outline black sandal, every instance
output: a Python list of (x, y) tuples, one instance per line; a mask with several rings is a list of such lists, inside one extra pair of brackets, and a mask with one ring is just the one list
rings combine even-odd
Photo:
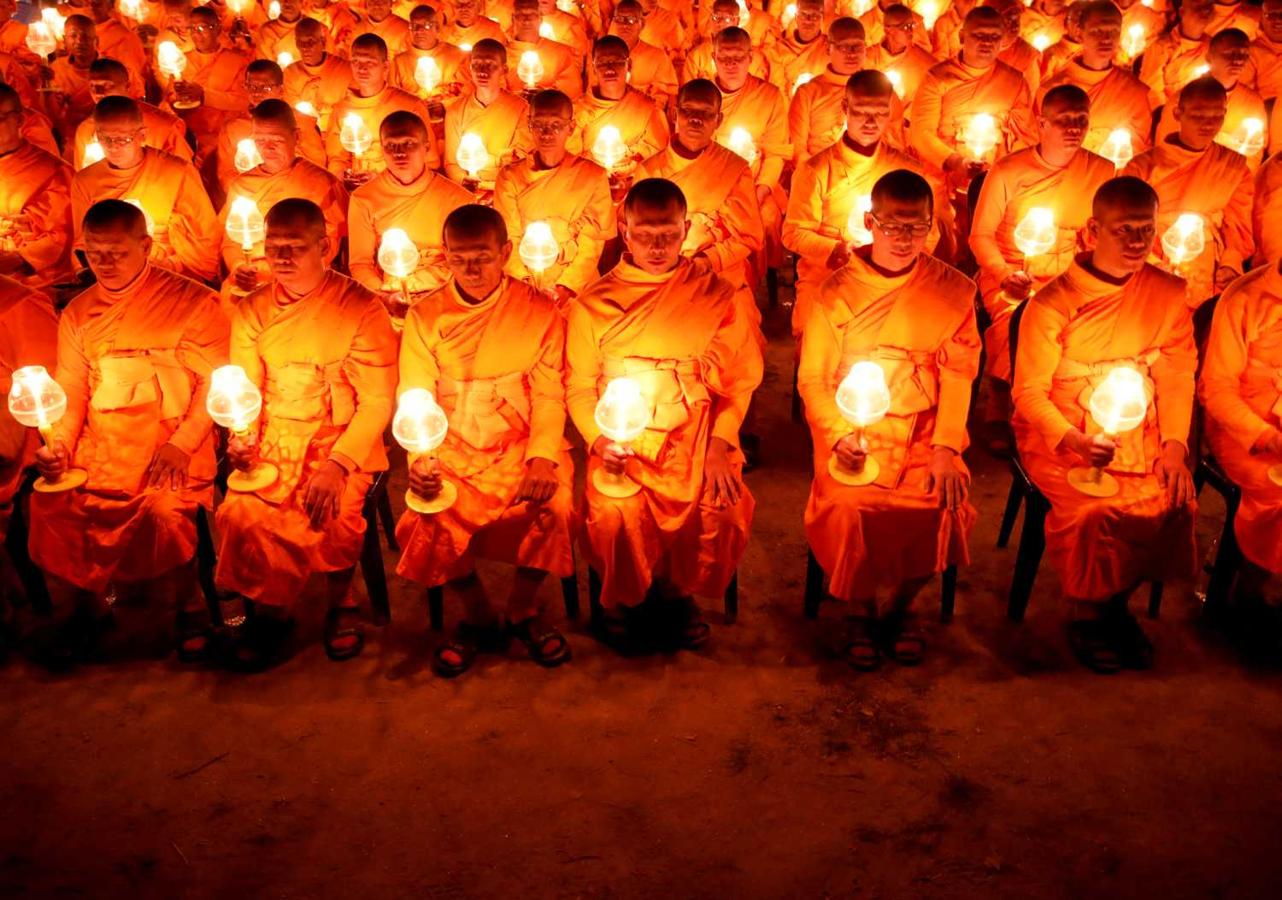
[(292, 617), (283, 619), (276, 616), (263, 613), (246, 601), (247, 618), (243, 624), (228, 629), (224, 653), (227, 666), (236, 671), (251, 673), (266, 671), (277, 662), (297, 623)]
[(887, 623), (887, 654), (902, 666), (915, 666), (922, 662), (926, 646), (925, 634), (918, 619), (910, 614), (900, 614), (889, 619)]
[(542, 622), (540, 617), (536, 615), (509, 625), (510, 634), (524, 644), (532, 660), (545, 668), (555, 668), (570, 660), (572, 652), (567, 641), (559, 630)]
[(207, 609), (199, 610), (180, 610), (177, 618), (175, 644), (175, 649), (178, 660), (184, 664), (198, 664), (206, 661), (209, 657), (213, 638), (212, 619)]
[(1117, 673), (1122, 666), (1122, 655), (1119, 649), (1117, 632), (1106, 621), (1095, 619), (1084, 619), (1071, 621), (1068, 626), (1068, 637), (1071, 648), (1080, 662), (1097, 674), (1108, 675)]
[(695, 600), (691, 597), (686, 597), (681, 599), (682, 613), (679, 638), (681, 648), (688, 650), (699, 650), (707, 644), (711, 636), (711, 628), (703, 618), (702, 613)]
[[(507, 634), (497, 623), (484, 625), (460, 622), (450, 637), (437, 646), (433, 655), (433, 670), (439, 677), (454, 678), (470, 670), (480, 652), (500, 652), (507, 647)], [(446, 654), (452, 654), (456, 659), (450, 659)]]
[(881, 654), (875, 638), (873, 624), (870, 619), (863, 617), (849, 617), (848, 622), (848, 630), (846, 643), (841, 652), (842, 656), (849, 665), (858, 671), (869, 672), (877, 670), (881, 663)]
[(328, 610), (325, 623), (323, 641), (327, 657), (332, 661), (339, 662), (350, 660), (360, 655), (365, 645), (365, 634), (359, 626), (360, 618), (360, 607), (355, 605), (334, 606)]

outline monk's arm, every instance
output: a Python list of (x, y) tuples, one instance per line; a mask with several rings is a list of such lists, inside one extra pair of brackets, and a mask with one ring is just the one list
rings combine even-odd
[(540, 458), (555, 462), (563, 441), (566, 415), (565, 392), (563, 381), (565, 340), (566, 336), (564, 319), (557, 311), (549, 309), (548, 327), (542, 338), (541, 351), (529, 375), (531, 404), (530, 435), (527, 445), (526, 460)]
[(55, 379), (64, 390), (67, 397), (66, 413), (54, 428), (55, 438), (61, 440), (73, 455), (80, 437), (87, 413), (90, 388), (89, 384), (90, 364), (85, 352), (79, 319), (71, 310), (64, 312), (59, 321), (57, 347), (57, 359)]
[(808, 147), (810, 124), (810, 105), (808, 97), (810, 92), (803, 89), (796, 92), (789, 103), (788, 115), (789, 131), (795, 165), (799, 170), (808, 157)]
[(764, 368), (762, 349), (763, 342), (758, 326), (747, 317), (745, 310), (754, 309), (754, 301), (748, 288), (743, 287), (731, 301), (727, 313), (714, 338), (710, 355), (718, 369), (719, 386), (712, 399), (711, 416), (711, 437), (720, 438), (733, 447), (739, 446), (739, 433), (754, 392), (761, 382)]
[(797, 373), (797, 389), (803, 400), (806, 417), (817, 441), (830, 449), (841, 439), (852, 432), (852, 428), (840, 413), (835, 400), (836, 379), (841, 361), (841, 339), (823, 304), (814, 304), (802, 336), (801, 350)]
[(500, 169), (496, 177), (492, 200), (492, 208), (502, 216), (508, 231), (508, 237), (515, 245), (506, 265), (506, 270), (513, 278), (524, 279), (528, 272), (517, 251), (523, 232), (521, 217), (517, 201), (517, 190), (515, 182), (509, 171), (513, 163)]
[(426, 315), (426, 306), (420, 304), (410, 308), (405, 318), (399, 353), (399, 379), (397, 387), (397, 395), (416, 388), (426, 389), (436, 395), (440, 374), (440, 368), (434, 346), (432, 331)]
[(635, 151), (643, 159), (648, 159), (668, 146), (670, 138), (668, 125), (663, 111), (656, 105), (652, 108), (644, 135)]
[(763, 158), (757, 180), (758, 185), (774, 186), (781, 177), (786, 161), (792, 158), (792, 151), (788, 131), (787, 112), (782, 99), (776, 99), (770, 106), (766, 128), (763, 132), (761, 149)]
[(83, 178), (72, 178), (71, 191), (71, 207), (73, 243), (73, 248), (83, 248), (82, 222), (85, 214), (94, 201), (90, 194)]
[(598, 277), (597, 270), (604, 243), (616, 233), (614, 204), (611, 199), (607, 177), (603, 175), (593, 178), (589, 187), (591, 197), (577, 221), (578, 227), (575, 256), (566, 267), (559, 280), (562, 285), (579, 294)]
[(565, 352), (565, 399), (569, 414), (589, 450), (602, 434), (595, 421), (595, 409), (599, 398), (598, 389), (601, 367), (597, 337), (592, 326), (592, 316), (581, 303), (571, 304), (568, 318)]
[(187, 233), (187, 238), (191, 241), (193, 256), (191, 263), (193, 270), (207, 278), (214, 278), (217, 274), (222, 235), (218, 226), (218, 217), (195, 169), (189, 164), (184, 166), (182, 185), (177, 194), (175, 211), (171, 219), (171, 231), (178, 223)]
[(724, 240), (716, 240), (710, 247), (700, 248), (711, 260), (716, 271), (720, 272), (748, 258), (753, 252), (761, 249), (764, 244), (764, 230), (750, 170), (745, 167), (741, 170), (738, 180), (724, 202), (718, 218), (729, 233)]
[(218, 298), (211, 294), (192, 316), (179, 340), (176, 350), (177, 359), (187, 369), (192, 381), (192, 401), (182, 420), (168, 441), (189, 455), (195, 452), (209, 436), (212, 426), (206, 403), (212, 370), (226, 363), (229, 355), (229, 324), (219, 304)]
[(241, 367), (245, 372), (248, 379), (262, 392), (266, 386), (266, 369), (258, 348), (258, 338), (261, 330), (252, 299), (243, 299), (232, 313), (228, 356), (230, 364)]
[(375, 259), (376, 245), (376, 237), (372, 203), (364, 198), (354, 196), (349, 205), (349, 267), (352, 278), (371, 290), (381, 290), (383, 278)]
[(985, 178), (976, 204), (969, 242), (977, 262), (981, 268), (991, 273), (999, 282), (1018, 271), (1019, 267), (1007, 263), (996, 240), (996, 233), (1011, 199), (1006, 165), (997, 164)]
[(942, 110), (943, 88), (939, 79), (927, 77), (919, 87), (911, 108), (909, 135), (909, 144), (915, 149), (922, 160), (935, 169), (942, 170), (945, 161), (956, 152), (954, 148), (942, 140), (939, 135), (939, 127)]
[(1236, 186), (1224, 211), (1224, 220), (1223, 224), (1225, 249), (1218, 263), (1231, 268), (1241, 275), (1245, 270), (1245, 261), (1251, 258), (1254, 252), (1254, 242), (1251, 225), (1254, 189), (1254, 184), (1250, 171), (1243, 167), (1240, 180)]
[(244, 87), (244, 71), (247, 64), (247, 60), (241, 59), (238, 66), (227, 69), (227, 77), (211, 79), (202, 84), (204, 98), (203, 105), (209, 108), (234, 113), (244, 113), (248, 108), (248, 97)]
[(1251, 448), (1276, 430), (1243, 399), (1241, 379), (1249, 362), (1247, 311), (1247, 290), (1231, 289), (1225, 292), (1216, 308), (1201, 373), (1200, 395), (1207, 414), (1221, 424), (1242, 447)]
[(1020, 324), (1017, 355), (1012, 390), (1012, 396), (1018, 412), (1034, 426), (1052, 451), (1057, 449), (1067, 434), (1075, 428), (1052, 401), (1050, 395), (1053, 378), (1063, 355), (1059, 339), (1069, 317), (1037, 296), (1028, 301)]
[(842, 242), (841, 237), (827, 236), (821, 233), (823, 202), (823, 189), (815, 168), (808, 163), (798, 166), (793, 175), (787, 213), (782, 226), (782, 238), (784, 245), (807, 260), (825, 261)]
[(1195, 374), (1197, 366), (1197, 351), (1193, 338), (1192, 309), (1178, 309), (1173, 323), (1162, 345), (1158, 359), (1150, 369), (1155, 388), (1155, 403), (1158, 415), (1160, 442), (1175, 441), (1187, 447), (1190, 431), (1195, 393)]
[(397, 377), (397, 341), (386, 309), (372, 298), (362, 311), (349, 313), (363, 317), (343, 366), (344, 375), (355, 392), (355, 413), (330, 453), (349, 473), (357, 470), (383, 440), (383, 433), (392, 417)]
[(931, 441), (932, 446), (949, 448), (960, 455), (966, 443), (966, 426), (974, 380), (978, 375), (982, 341), (978, 331), (973, 304), (969, 304), (964, 317), (956, 331), (940, 348), (937, 355), (939, 386), (937, 417)]
[(1262, 166), (1257, 173), (1253, 211), (1253, 227), (1257, 251), (1265, 262), (1282, 258), (1282, 189), (1282, 164), (1270, 162)]
[(1020, 83), (1019, 90), (1011, 106), (1007, 126), (1011, 134), (1008, 152), (1034, 146), (1038, 143), (1037, 127), (1032, 113), (1030, 84), (1025, 80)]
[(63, 260), (69, 249), (71, 204), (67, 177), (59, 171), (42, 187), (33, 193), (23, 210), (31, 229), (31, 236), (23, 241), (19, 253), (32, 269), (39, 272), (55, 267)]

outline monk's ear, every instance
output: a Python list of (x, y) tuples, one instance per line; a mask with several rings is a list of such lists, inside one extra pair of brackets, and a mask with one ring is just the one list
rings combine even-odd
[(154, 241), (150, 234), (144, 233), (140, 241), (140, 246), (143, 252), (144, 258), (150, 258)]
[(499, 251), (500, 262), (506, 267), (506, 265), (510, 258), (514, 247), (513, 241), (509, 239), (502, 244)]
[(323, 234), (318, 240), (317, 245), (321, 255), (324, 264), (328, 266), (333, 256), (330, 238), (327, 234)]
[(1178, 101), (1176, 101), (1172, 109), (1172, 116), (1174, 121), (1179, 122), (1181, 119), (1181, 110)]
[(1089, 249), (1093, 249), (1097, 245), (1100, 228), (1100, 223), (1096, 218), (1092, 217), (1088, 219), (1086, 230), (1086, 242)]
[(690, 219), (686, 218), (683, 222), (682, 244), (684, 244), (686, 239), (687, 238), (692, 224)]

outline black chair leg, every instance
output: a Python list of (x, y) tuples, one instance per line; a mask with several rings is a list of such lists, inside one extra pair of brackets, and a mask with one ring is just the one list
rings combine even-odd
[(1044, 523), (1049, 507), (1044, 498), (1039, 495), (1028, 497), (1019, 548), (1017, 555), (1008, 602), (1008, 617), (1015, 622), (1022, 622), (1029, 602), (1045, 547)]
[(1151, 585), (1147, 616), (1151, 619), (1156, 619), (1159, 617), (1164, 589), (1163, 583), (1159, 581), (1155, 581)]
[(578, 620), (580, 613), (580, 604), (577, 574), (561, 579), (561, 587), (566, 617), (570, 620)]
[(378, 517), (384, 531), (386, 543), (389, 550), (395, 553), (400, 553), (400, 548), (395, 536), (396, 521), (389, 494), (384, 483), (380, 488), (377, 495), (377, 507)]
[(1232, 590), (1243, 561), (1243, 557), (1236, 538), (1234, 523), (1239, 500), (1235, 497), (1226, 501), (1227, 508), (1225, 522), (1211, 572), (1206, 593), (1206, 605), (1208, 613), (1216, 613), (1224, 609), (1231, 595)]
[(602, 586), (599, 574), (589, 566), (588, 571), (589, 583), (590, 624), (593, 629), (598, 629), (602, 627), (604, 615), (600, 600), (602, 590)]
[(726, 589), (724, 596), (724, 608), (725, 624), (730, 625), (736, 622), (738, 614), (738, 577), (736, 571), (733, 575)]
[(197, 542), (196, 556), (198, 581), (206, 600), (206, 604), (213, 622), (222, 623), (221, 610), (214, 578), (216, 567), (216, 549), (213, 542), (209, 520), (210, 512), (200, 505), (196, 512)]
[(379, 536), (379, 525), (376, 512), (370, 508), (371, 504), (367, 501), (366, 506), (366, 527), (361, 554), (360, 565), (370, 603), (373, 620), (376, 625), (383, 626), (391, 621), (390, 604), (385, 568)]
[(807, 618), (814, 619), (818, 617), (824, 590), (824, 573), (812, 551), (808, 550), (807, 565), (804, 599), (804, 614)]
[(1024, 499), (1024, 492), (1018, 480), (1013, 478), (1002, 518), (997, 543), (998, 548), (1004, 549), (1008, 546), (1009, 540), (1019, 515), (1019, 511)]
[(940, 621), (946, 624), (951, 622), (954, 614), (957, 577), (957, 569), (955, 565), (950, 565), (943, 572), (941, 576), (941, 602)]
[(13, 498), (14, 505), (5, 542), (9, 557), (15, 568), (32, 612), (42, 616), (50, 616), (53, 611), (52, 600), (42, 571), (34, 564), (29, 555), (29, 531), (26, 518), (28, 511), (26, 506), (29, 487), (25, 485)]
[(768, 268), (766, 272), (766, 277), (769, 309), (773, 309), (777, 308), (779, 301), (779, 280), (778, 271), (774, 268)]
[(427, 589), (427, 597), (429, 616), (429, 622), (431, 630), (438, 632), (443, 630), (444, 619), (443, 586), (434, 586)]

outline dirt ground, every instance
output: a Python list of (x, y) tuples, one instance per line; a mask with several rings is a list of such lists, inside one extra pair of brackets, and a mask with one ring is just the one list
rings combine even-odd
[[(742, 613), (703, 653), (621, 659), (572, 625), (574, 661), (546, 672), (520, 658), (487, 660), (457, 683), (438, 680), (427, 667), (428, 636), (423, 595), (393, 578), (393, 625), (371, 635), (360, 660), (331, 665), (319, 644), (321, 610), (310, 604), (293, 657), (272, 673), (253, 677), (183, 669), (165, 655), (167, 615), (128, 608), (102, 662), (55, 679), (18, 660), (0, 670), (3, 752), (0, 777), (0, 896), (9, 897), (479, 897), (1064, 897), (1259, 898), (1280, 896), (1282, 812), (1282, 670), (1246, 659), (1201, 619), (1195, 585), (1169, 585), (1161, 619), (1148, 625), (1159, 650), (1154, 671), (1102, 679), (1078, 669), (1065, 648), (1055, 577), (1044, 568), (1025, 624), (1004, 619), (1004, 597), (1015, 552), (993, 547), (1008, 478), (1002, 464), (972, 452), (979, 523), (972, 540), (973, 566), (961, 573), (955, 622), (931, 627), (931, 653), (924, 666), (857, 676), (822, 648), (841, 611), (827, 604), (817, 625), (800, 616), (806, 552), (800, 527), (810, 468), (802, 429), (787, 418), (791, 357), (779, 311), (769, 321), (774, 336), (759, 406), (766, 464), (747, 479), (758, 500), (753, 539), (741, 568)], [(1223, 510), (1208, 491), (1201, 531), (1209, 553)], [(934, 588), (920, 602), (937, 610)]]

